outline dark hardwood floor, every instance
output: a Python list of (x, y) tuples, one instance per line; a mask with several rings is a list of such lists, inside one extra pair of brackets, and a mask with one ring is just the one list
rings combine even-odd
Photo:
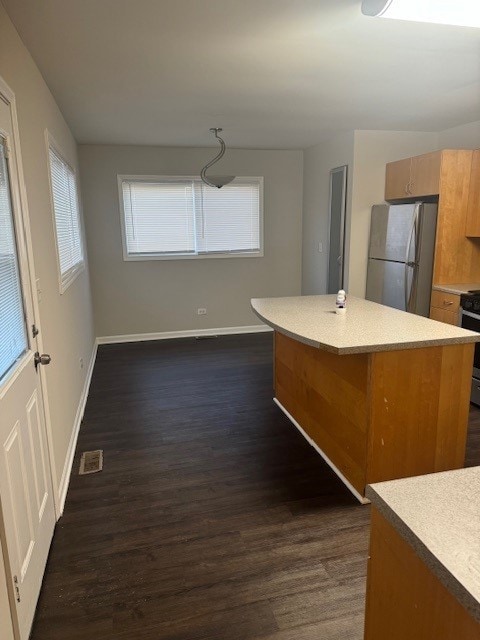
[[(79, 442), (65, 512), (57, 526), (31, 640), (361, 640), (368, 542), (369, 508), (359, 504), (272, 402), (272, 343), (270, 333), (203, 340), (185, 340), (100, 346)], [(80, 452), (104, 448), (104, 472), (88, 476), (77, 476)], [(480, 411), (472, 410), (468, 465), (480, 464)]]

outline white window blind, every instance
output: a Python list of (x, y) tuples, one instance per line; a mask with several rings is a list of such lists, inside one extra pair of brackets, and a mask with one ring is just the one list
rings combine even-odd
[(21, 282), (19, 273), (13, 217), (10, 194), (8, 169), (5, 154), (5, 148), (2, 140), (0, 137), (0, 381), (28, 348), (25, 323)]
[(55, 150), (50, 145), (49, 152), (51, 183), (55, 223), (61, 287), (65, 288), (82, 268), (84, 262), (76, 178), (75, 174), (71, 168)]
[(163, 183), (131, 182), (123, 182), (123, 189), (125, 213), (125, 226), (128, 249), (129, 253), (193, 253), (195, 249), (194, 189), (192, 182)]
[(198, 178), (144, 178), (140, 177), (119, 177), (123, 209), (124, 251), (126, 259), (147, 259), (151, 257), (198, 257), (212, 254), (223, 255), (260, 255), (262, 248), (262, 178), (236, 178), (234, 182), (219, 189), (207, 186)]

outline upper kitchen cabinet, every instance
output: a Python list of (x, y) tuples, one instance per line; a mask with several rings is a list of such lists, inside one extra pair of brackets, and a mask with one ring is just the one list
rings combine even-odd
[(388, 201), (403, 200), (412, 198), (438, 195), (440, 188), (440, 178), (442, 151), (438, 151), (393, 162), (387, 164), (386, 169), (385, 199)]
[(469, 237), (480, 237), (480, 150), (474, 150), (471, 168), (470, 190), (469, 195), (466, 228), (466, 235)]
[(411, 157), (406, 159), (388, 163), (386, 166), (385, 199), (390, 200), (404, 199), (410, 197), (409, 189), (411, 177), (411, 165), (412, 161)]
[(440, 185), (441, 163), (442, 152), (439, 151), (414, 157), (411, 160), (410, 195), (414, 197), (438, 195), (440, 191)]

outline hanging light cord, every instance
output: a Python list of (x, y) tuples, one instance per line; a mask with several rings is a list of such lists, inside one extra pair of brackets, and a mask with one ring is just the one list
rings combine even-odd
[(221, 146), (220, 152), (206, 165), (205, 165), (201, 171), (201, 178), (203, 182), (212, 187), (219, 188), (218, 186), (210, 182), (206, 176), (206, 171), (213, 165), (221, 159), (225, 153), (226, 147), (224, 140), (217, 134), (222, 131), (222, 128), (210, 128), (210, 131), (212, 131), (219, 142)]

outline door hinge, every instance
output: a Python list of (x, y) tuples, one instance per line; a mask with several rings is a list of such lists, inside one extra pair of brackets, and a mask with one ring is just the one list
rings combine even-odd
[(18, 579), (16, 575), (14, 577), (14, 584), (16, 601), (19, 603), (21, 602), (20, 591), (18, 583)]
[(34, 338), (39, 334), (39, 330), (34, 323), (31, 327), (32, 331), (32, 337)]

